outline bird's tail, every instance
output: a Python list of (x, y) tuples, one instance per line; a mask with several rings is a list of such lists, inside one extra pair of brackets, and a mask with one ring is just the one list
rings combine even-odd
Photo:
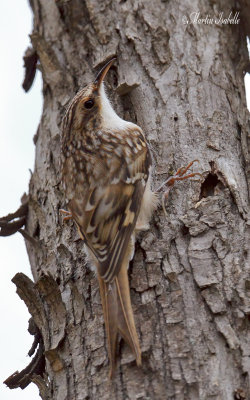
[(127, 270), (127, 266), (124, 262), (119, 274), (115, 278), (112, 283), (105, 283), (103, 279), (98, 275), (99, 284), (102, 303), (107, 336), (110, 365), (110, 377), (112, 378), (115, 370), (116, 356), (116, 350), (117, 336), (118, 332), (128, 344), (132, 350), (135, 356), (137, 365), (141, 366), (141, 352), (138, 338), (135, 326), (134, 318), (131, 304)]

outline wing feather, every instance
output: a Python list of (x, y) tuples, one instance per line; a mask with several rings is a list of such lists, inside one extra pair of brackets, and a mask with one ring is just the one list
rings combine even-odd
[[(69, 207), (75, 221), (86, 244), (92, 252), (98, 261), (98, 266), (99, 274), (105, 282), (111, 282), (119, 272), (132, 234), (140, 211), (141, 203), (148, 175), (148, 171), (150, 163), (150, 156), (147, 147), (140, 145), (140, 150), (137, 150), (130, 159), (131, 163), (128, 164), (127, 156), (123, 158), (119, 166), (117, 155), (113, 152), (114, 161), (109, 161), (109, 173), (107, 179), (107, 172), (103, 170), (103, 184), (98, 185), (92, 180), (92, 185), (87, 194), (83, 195), (80, 194), (75, 196), (70, 200)], [(115, 166), (112, 171), (112, 165)]]

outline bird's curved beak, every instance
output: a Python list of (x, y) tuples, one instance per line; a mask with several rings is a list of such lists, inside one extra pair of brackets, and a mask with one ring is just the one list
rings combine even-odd
[(94, 82), (94, 83), (98, 90), (100, 86), (104, 79), (106, 75), (113, 63), (116, 59), (116, 57), (115, 57), (113, 58), (107, 62), (99, 72)]

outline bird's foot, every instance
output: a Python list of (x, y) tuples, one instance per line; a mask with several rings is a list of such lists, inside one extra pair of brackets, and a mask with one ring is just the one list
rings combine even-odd
[(198, 172), (190, 173), (186, 175), (185, 175), (190, 169), (194, 162), (199, 162), (199, 160), (193, 160), (193, 161), (188, 164), (188, 165), (184, 167), (180, 167), (175, 174), (169, 177), (166, 181), (162, 183), (158, 189), (157, 188), (156, 192), (161, 192), (164, 187), (166, 189), (165, 190), (162, 196), (161, 203), (162, 201), (162, 207), (165, 214), (166, 216), (166, 212), (165, 203), (169, 195), (169, 193), (175, 182), (178, 181), (185, 180), (193, 177), (198, 176), (202, 177), (202, 174)]
[(72, 213), (68, 211), (63, 209), (59, 209), (60, 214), (63, 215), (64, 215), (63, 220), (63, 222), (65, 222), (71, 219), (72, 219)]

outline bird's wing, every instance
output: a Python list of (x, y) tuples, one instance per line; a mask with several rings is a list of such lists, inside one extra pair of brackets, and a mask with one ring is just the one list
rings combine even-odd
[[(112, 174), (112, 168), (110, 170), (112, 177), (109, 181), (104, 177), (104, 184), (95, 185), (89, 190), (87, 195), (84, 200), (78, 196), (71, 200), (69, 206), (72, 213), (73, 217), (78, 225), (80, 232), (85, 242), (97, 259), (99, 274), (105, 282), (111, 282), (114, 278), (118, 274), (139, 214), (143, 195), (148, 177), (148, 171), (150, 163), (150, 157), (149, 152), (146, 146), (140, 148), (132, 158), (130, 164), (126, 163), (125, 158), (119, 168), (113, 168), (118, 173)], [(118, 162), (114, 157), (114, 162)]]

